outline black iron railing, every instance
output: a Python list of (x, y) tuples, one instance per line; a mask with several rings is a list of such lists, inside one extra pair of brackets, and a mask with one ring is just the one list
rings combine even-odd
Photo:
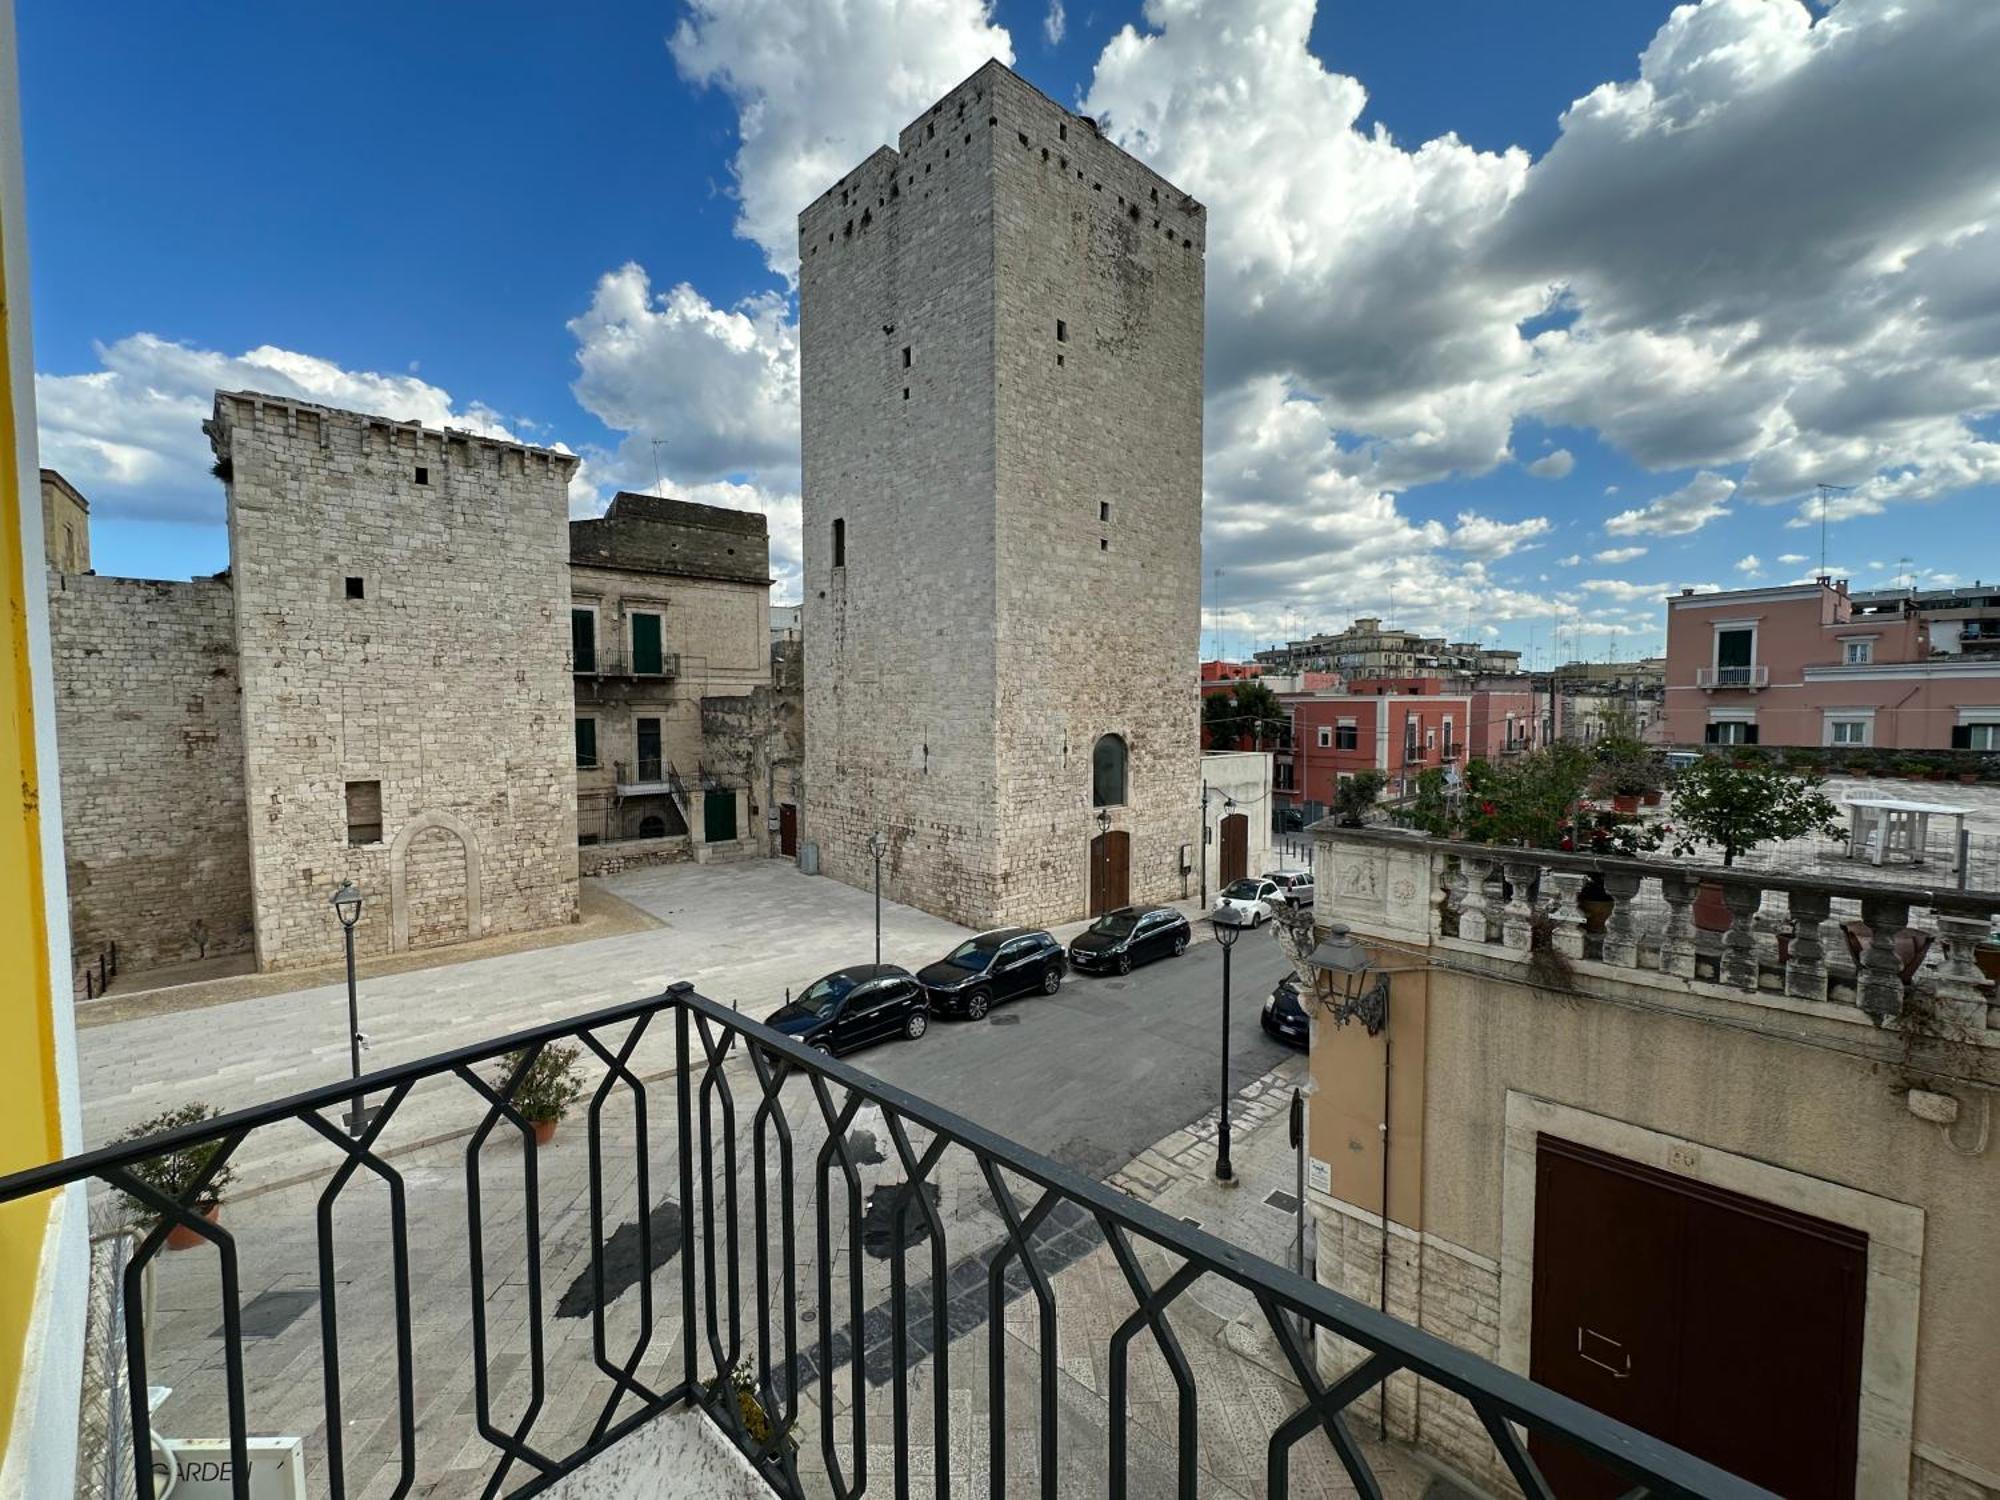
[[(418, 1417), (434, 1394), (416, 1389), (409, 1196), (403, 1174), (376, 1149), (414, 1093), (463, 1086), (482, 1110), (463, 1147), (476, 1433), (494, 1451), (481, 1494), (535, 1495), (666, 1410), (695, 1406), (728, 1435), (783, 1496), (871, 1494), (870, 1449), (882, 1450), (880, 1387), (887, 1383), (891, 1494), (910, 1493), (912, 1436), (927, 1424), (934, 1447), (928, 1487), (941, 1498), (953, 1491), (950, 1366), (985, 1322), (989, 1441), (983, 1488), (991, 1495), (1058, 1493), (1058, 1302), (1052, 1277), (1081, 1256), (1107, 1247), (1132, 1301), (1109, 1339), (1105, 1485), (1113, 1498), (1148, 1485), (1131, 1477), (1137, 1449), (1172, 1450), (1175, 1494), (1196, 1495), (1198, 1388), (1171, 1321), (1175, 1302), (1208, 1276), (1250, 1293), (1305, 1397), (1268, 1435), (1267, 1493), (1285, 1495), (1294, 1448), (1317, 1429), (1362, 1495), (1380, 1494), (1363, 1450), (1349, 1430), (1348, 1411), (1395, 1372), (1411, 1372), (1463, 1397), (1478, 1415), (1503, 1465), (1529, 1496), (1549, 1496), (1521, 1434), (1544, 1433), (1594, 1457), (1631, 1481), (1630, 1496), (1758, 1497), (1766, 1492), (1364, 1304), (1341, 1296), (676, 985), (659, 995), (536, 1028), (0, 1179), (0, 1203), (80, 1182), (101, 1182), (143, 1201), (157, 1216), (125, 1268), (125, 1363), (140, 1500), (153, 1500), (148, 1344), (139, 1279), (177, 1225), (214, 1247), (222, 1304), (223, 1377), (236, 1497), (247, 1500), (249, 1414), (237, 1236), (196, 1211), (207, 1185), (255, 1132), (300, 1121), (341, 1154), (315, 1205), (324, 1416), (321, 1492), (340, 1500), (374, 1481), (349, 1475), (346, 1436), (376, 1414), (349, 1410), (341, 1363), (343, 1289), (362, 1279), (337, 1253), (334, 1215), (343, 1190), (365, 1169), (388, 1190), (388, 1265), (361, 1272), (392, 1287), (397, 1498), (419, 1484)], [(587, 1374), (605, 1391), (586, 1432), (559, 1449), (535, 1433), (550, 1404), (536, 1134), (512, 1099), (542, 1050), (573, 1040), (601, 1070), (586, 1107), (591, 1335), (589, 1371), (557, 1372), (567, 1394)], [(521, 1137), (528, 1399), (510, 1424), (495, 1406), (481, 1153), (502, 1126)], [(672, 1383), (639, 1375), (667, 1309), (655, 1305), (649, 1082), (672, 1090), (671, 1169), (678, 1188), (678, 1355)], [(893, 1203), (887, 1316), (865, 1309), (861, 1162), (880, 1161), (856, 1135), (861, 1110), (878, 1110), (903, 1178)], [(637, 1328), (629, 1349), (614, 1351), (606, 1324), (606, 1204), (631, 1188), (640, 1207)], [(1009, 1476), (1008, 1302), (1036, 1299), (1038, 1405), (1015, 1416), (1038, 1431), (1038, 1474)], [(946, 1244), (951, 1223), (929, 1191), (949, 1157), (1004, 1230), (967, 1275)], [(1131, 1443), (1129, 1362), (1138, 1336), (1150, 1334), (1174, 1384), (1173, 1441)], [(212, 1144), (216, 1153), (176, 1198), (153, 1189), (136, 1170), (153, 1157)], [(1321, 1328), (1359, 1347), (1361, 1363), (1329, 1384), (1300, 1333)], [(606, 1104), (622, 1092), (631, 1099), (631, 1160), (607, 1166)], [(791, 1111), (822, 1130), (809, 1181), (796, 1181)], [(634, 1057), (663, 1017), (673, 1029), (667, 1067), (647, 1079)], [(339, 1120), (355, 1093), (381, 1101), (365, 1132), (351, 1140)], [(913, 1377), (928, 1362), (928, 1422), (913, 1409)], [(928, 1239), (928, 1275), (907, 1268), (907, 1249)], [(475, 1070), (499, 1058), (510, 1062), (497, 1081)], [(803, 1272), (802, 1227), (814, 1269)], [(1161, 1251), (1178, 1265), (1159, 1276)], [(802, 1349), (800, 1323), (817, 1325)]]

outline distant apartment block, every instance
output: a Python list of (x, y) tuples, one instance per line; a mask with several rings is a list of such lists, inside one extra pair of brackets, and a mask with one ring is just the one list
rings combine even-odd
[(1448, 642), (1444, 637), (1428, 637), (1412, 631), (1383, 626), (1380, 617), (1360, 617), (1341, 633), (1320, 633), (1257, 653), (1254, 660), (1271, 672), (1334, 671), (1354, 676), (1394, 676), (1427, 673), (1504, 674), (1519, 671), (1519, 651), (1490, 649), (1474, 642)]
[(1675, 743), (1866, 747), (1920, 750), (1966, 749), (2000, 751), (2000, 584), (1949, 590), (1850, 593), (1845, 581), (1822, 579), (1802, 585), (1675, 596), (1668, 601), (1666, 736)]

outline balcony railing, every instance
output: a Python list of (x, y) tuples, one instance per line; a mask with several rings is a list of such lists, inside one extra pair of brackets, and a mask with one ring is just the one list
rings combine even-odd
[(1753, 665), (1698, 667), (1696, 671), (1696, 686), (1706, 691), (1721, 689), (1746, 689), (1754, 692), (1768, 686), (1768, 667), (1762, 663)]
[(576, 677), (606, 680), (631, 679), (673, 679), (681, 674), (679, 653), (663, 652), (656, 661), (650, 659), (641, 664), (631, 654), (600, 649), (592, 653), (578, 655), (574, 660), (573, 673)]
[[(1033, 1429), (1039, 1494), (1058, 1494), (1059, 1313), (1084, 1287), (1122, 1289), (1131, 1299), (1069, 1337), (1101, 1344), (1107, 1374), (1106, 1491), (1168, 1492), (1130, 1473), (1171, 1466), (1180, 1497), (1198, 1492), (1197, 1408), (1236, 1391), (1200, 1392), (1173, 1325), (1175, 1304), (1207, 1277), (1233, 1286), (1258, 1308), (1304, 1400), (1272, 1418), (1267, 1447), (1267, 1493), (1284, 1496), (1296, 1446), (1317, 1429), (1361, 1493), (1380, 1493), (1345, 1414), (1395, 1372), (1410, 1371), (1470, 1402), (1505, 1467), (1529, 1496), (1549, 1497), (1520, 1429), (1574, 1445), (1655, 1496), (1750, 1497), (1766, 1493), (1543, 1387), (1259, 1258), (857, 1069), (831, 1060), (678, 984), (660, 994), (1, 1178), (0, 1203), (87, 1181), (139, 1198), (155, 1215), (124, 1274), (131, 1441), (140, 1500), (155, 1500), (147, 1385), (162, 1372), (142, 1315), (141, 1281), (175, 1225), (206, 1240), (215, 1257), (181, 1262), (183, 1275), (215, 1270), (221, 1302), (221, 1378), (236, 1500), (249, 1500), (252, 1412), (278, 1403), (251, 1378), (302, 1380), (298, 1360), (246, 1359), (239, 1235), (195, 1210), (214, 1175), (258, 1133), (308, 1131), (333, 1149), (315, 1216), (323, 1422), (310, 1462), (312, 1494), (423, 1493), (444, 1473), (489, 1495), (539, 1493), (665, 1412), (696, 1409), (730, 1438), (779, 1495), (862, 1495), (885, 1452), (896, 1497), (910, 1493), (912, 1441), (932, 1440), (928, 1490), (1028, 1494), (1016, 1431)], [(513, 1098), (542, 1050), (572, 1041), (587, 1050), (587, 1192), (574, 1183), (550, 1217), (589, 1237), (574, 1253), (546, 1248), (538, 1194), (545, 1156)], [(417, 1251), (445, 1255), (470, 1290), (473, 1440), (419, 1415), (453, 1408), (412, 1348), (412, 1320), (450, 1314), (411, 1269)], [(463, 1222), (439, 1171), (406, 1175), (388, 1159), (385, 1137), (408, 1111), (410, 1131), (434, 1132), (438, 1101), (472, 1110), (463, 1152)], [(607, 1203), (637, 1203), (637, 1306), (629, 1343), (606, 1327)], [(1130, 1409), (1132, 1344), (1146, 1334), (1173, 1386), (1172, 1434), (1150, 1432)], [(962, 1433), (948, 1375), (985, 1323), (985, 1460)], [(543, 1268), (552, 1262), (585, 1266), (571, 1290), (590, 1289), (591, 1339), (558, 1337), (544, 1315)], [(386, 1242), (333, 1233), (344, 1193), (364, 1174), (380, 1183)], [(213, 1144), (216, 1153), (176, 1197), (148, 1185), (141, 1163)], [(1032, 1295), (1036, 1314), (1035, 1401), (1015, 1408), (1025, 1341), (1005, 1307)], [(880, 1162), (885, 1145), (902, 1172), (890, 1211), (864, 1210), (859, 1164)], [(1358, 1363), (1329, 1382), (1303, 1339), (1308, 1325), (1358, 1345)], [(518, 1162), (523, 1207), (515, 1224), (481, 1185), (507, 1159)], [(381, 1105), (356, 1139), (338, 1117), (365, 1095)], [(393, 1327), (355, 1328), (348, 1319), (373, 1296)], [(511, 1375), (519, 1416), (503, 1415), (495, 1350)], [(1084, 1255), (1102, 1259), (1103, 1277), (1056, 1280)], [(953, 1262), (951, 1243), (985, 1227), (975, 1260)], [(343, 1374), (342, 1343), (381, 1362)], [(349, 1462), (376, 1432), (374, 1477)], [(863, 1305), (887, 1258), (888, 1303)], [(239, 1216), (262, 1229), (277, 1216), (267, 1206)], [(657, 1182), (675, 1183), (678, 1201), (654, 1198)], [(647, 1129), (662, 1092), (667, 1126)], [(948, 1215), (935, 1197), (941, 1182), (955, 1195)], [(676, 1291), (655, 1301), (655, 1275)], [(917, 1244), (928, 1273), (906, 1263)], [(502, 1077), (477, 1071), (507, 1058)], [(197, 1364), (215, 1369), (205, 1340)]]
[[(1715, 985), (1729, 991), (1854, 1007), (1879, 1023), (1913, 1012), (1943, 1018), (1969, 1038), (2000, 1041), (2000, 1005), (1973, 955), (2000, 911), (2000, 893), (1930, 889), (1777, 871), (1695, 866), (1436, 840), (1413, 846), (1407, 836), (1389, 836), (1390, 848), (1429, 860), (1433, 902), (1427, 923), (1432, 936), (1480, 944), (1524, 960), (1543, 945), (1564, 956)], [(1611, 904), (1600, 931), (1594, 931), (1577, 898), (1594, 876)], [(1363, 830), (1332, 833), (1334, 841), (1383, 845), (1384, 836)]]

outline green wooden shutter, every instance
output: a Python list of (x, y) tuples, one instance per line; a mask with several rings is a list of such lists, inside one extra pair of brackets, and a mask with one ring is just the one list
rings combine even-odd
[(660, 675), (663, 670), (662, 637), (662, 617), (656, 614), (636, 614), (632, 617), (633, 671), (642, 675)]
[(594, 673), (596, 669), (595, 636), (596, 617), (594, 610), (572, 608), (572, 635), (574, 670), (578, 673)]
[(575, 726), (576, 761), (579, 767), (595, 767), (597, 763), (596, 724), (595, 719), (576, 719)]

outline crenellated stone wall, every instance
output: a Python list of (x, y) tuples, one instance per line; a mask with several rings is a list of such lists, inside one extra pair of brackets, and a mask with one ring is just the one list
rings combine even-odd
[[(267, 969), (336, 959), (341, 937), (327, 897), (346, 878), (367, 898), (356, 940), (369, 953), (573, 922), (577, 904), (576, 802), (570, 666), (567, 483), (577, 460), (545, 450), (247, 393), (218, 393), (208, 432), (229, 487), (229, 521), (243, 700), (243, 762), (258, 960)], [(349, 799), (365, 808), (379, 787), (379, 828), (353, 829)]]
[(228, 578), (162, 582), (50, 571), (49, 610), (73, 955), (85, 963), (115, 943), (120, 967), (129, 971), (247, 951), (252, 943), (250, 866), (242, 782), (242, 706), (234, 632), (234, 594)]

